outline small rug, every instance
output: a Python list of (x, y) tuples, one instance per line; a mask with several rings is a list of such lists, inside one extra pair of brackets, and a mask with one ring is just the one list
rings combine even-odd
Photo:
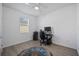
[(17, 55), (20, 56), (48, 56), (48, 52), (42, 47), (31, 47), (31, 48), (24, 50), (19, 54)]

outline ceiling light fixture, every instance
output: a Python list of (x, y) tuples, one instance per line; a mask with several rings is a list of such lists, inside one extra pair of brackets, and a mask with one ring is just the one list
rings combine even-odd
[(29, 5), (29, 3), (24, 3), (27, 5)]
[(37, 7), (34, 7), (35, 10), (39, 10), (39, 7), (35, 6)]

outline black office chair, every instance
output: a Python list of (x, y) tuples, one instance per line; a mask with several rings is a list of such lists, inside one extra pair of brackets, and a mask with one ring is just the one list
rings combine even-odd
[(45, 39), (45, 35), (44, 31), (40, 30), (40, 39), (41, 37), (40, 41), (40, 45), (45, 44), (46, 46), (46, 43), (47, 39)]
[(52, 37), (53, 35), (52, 34), (51, 27), (44, 27), (44, 31), (40, 30), (40, 39), (41, 37), (40, 43), (43, 44), (48, 45), (52, 44)]
[(52, 44), (52, 37), (53, 35), (52, 34), (51, 27), (44, 27), (45, 35), (45, 39), (47, 39), (46, 45), (47, 44), (48, 45)]

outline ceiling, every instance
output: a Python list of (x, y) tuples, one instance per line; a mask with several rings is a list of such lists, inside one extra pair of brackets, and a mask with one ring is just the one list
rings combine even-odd
[[(53, 12), (54, 11), (72, 4), (72, 3), (3, 3), (3, 6), (6, 6), (24, 12), (24, 13), (27, 13), (35, 16), (44, 15), (48, 13)], [(39, 10), (35, 10), (34, 7), (39, 7)], [(74, 3), (73, 4), (74, 4)]]
[(52, 12), (56, 10), (67, 6), (73, 4), (71, 3), (28, 3), (30, 4), (25, 4), (28, 6), (34, 9), (35, 6), (36, 8), (36, 6), (40, 8), (39, 10), (35, 10), (38, 11), (40, 13), (38, 14), (44, 15), (50, 12)]

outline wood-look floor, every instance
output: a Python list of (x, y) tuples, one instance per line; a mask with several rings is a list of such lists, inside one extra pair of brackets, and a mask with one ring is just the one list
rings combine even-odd
[[(31, 47), (40, 47), (40, 45), (39, 41), (31, 41), (33, 40), (26, 42), (12, 46), (4, 48), (3, 47), (3, 51), (2, 56), (17, 56), (17, 54), (18, 54), (22, 51)], [(78, 55), (76, 50), (74, 49), (69, 48), (58, 45), (54, 44), (53, 44), (49, 46), (43, 46), (45, 45), (41, 46), (44, 47), (47, 51), (52, 53), (54, 57), (55, 56), (77, 56)]]

